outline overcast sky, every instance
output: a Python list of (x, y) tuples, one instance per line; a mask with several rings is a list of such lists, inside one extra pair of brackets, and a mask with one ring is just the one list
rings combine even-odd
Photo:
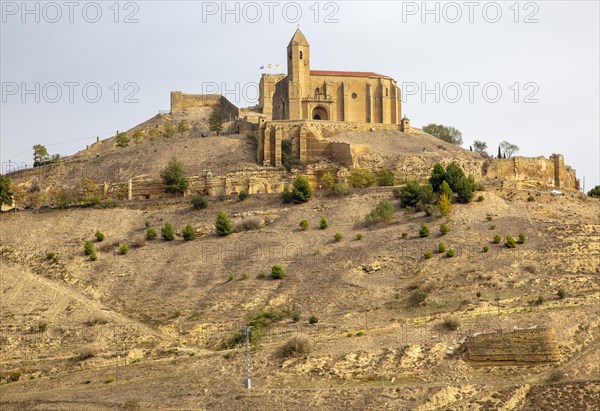
[[(1, 159), (4, 172), (8, 161), (32, 164), (32, 145), (43, 143), (51, 154), (69, 155), (84, 148), (98, 137), (106, 138), (156, 115), (159, 110), (169, 110), (169, 91), (223, 93), (238, 106), (254, 105), (257, 98), (256, 86), (262, 72), (286, 71), (286, 46), (299, 24), (311, 46), (311, 69), (373, 71), (394, 77), (404, 92), (403, 111), (417, 128), (433, 122), (455, 127), (461, 131), (466, 149), (476, 139), (486, 141), (492, 154), (500, 141), (507, 140), (520, 146), (520, 155), (547, 157), (553, 153), (563, 153), (567, 163), (576, 169), (579, 179), (586, 178), (586, 190), (600, 183), (599, 156), (599, 86), (599, 1), (477, 2), (390, 2), (226, 2), (175, 1), (95, 2), (36, 2), (2, 1), (1, 44)], [(267, 69), (267, 64), (280, 64), (282, 69)]]

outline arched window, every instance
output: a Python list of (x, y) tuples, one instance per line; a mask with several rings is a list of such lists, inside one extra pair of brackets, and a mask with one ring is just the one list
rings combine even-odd
[(303, 59), (303, 53), (301, 50), (299, 53), (299, 58), (302, 59)]
[(320, 94), (320, 89), (318, 86), (315, 90), (315, 96), (319, 96)]

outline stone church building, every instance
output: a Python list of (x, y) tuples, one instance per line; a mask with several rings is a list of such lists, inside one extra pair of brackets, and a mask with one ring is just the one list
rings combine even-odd
[(395, 80), (388, 76), (370, 72), (328, 71), (310, 69), (310, 46), (303, 33), (298, 28), (287, 46), (287, 75), (277, 74), (263, 74), (259, 86), (259, 107), (266, 118), (273, 120), (323, 120), (367, 123), (400, 124), (401, 118), (401, 96)]

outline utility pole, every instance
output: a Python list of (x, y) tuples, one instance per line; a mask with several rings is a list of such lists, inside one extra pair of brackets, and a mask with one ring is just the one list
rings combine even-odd
[(245, 388), (247, 389), (251, 389), (250, 366), (250, 332), (253, 327), (251, 326), (246, 326), (245, 328), (246, 340), (246, 347), (245, 370)]

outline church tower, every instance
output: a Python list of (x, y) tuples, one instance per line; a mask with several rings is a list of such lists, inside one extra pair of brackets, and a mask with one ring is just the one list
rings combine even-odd
[(301, 31), (297, 29), (287, 48), (288, 90), (288, 112), (283, 115), (289, 119), (301, 119), (305, 117), (302, 111), (302, 98), (309, 95), (310, 79), (310, 47), (305, 37)]

